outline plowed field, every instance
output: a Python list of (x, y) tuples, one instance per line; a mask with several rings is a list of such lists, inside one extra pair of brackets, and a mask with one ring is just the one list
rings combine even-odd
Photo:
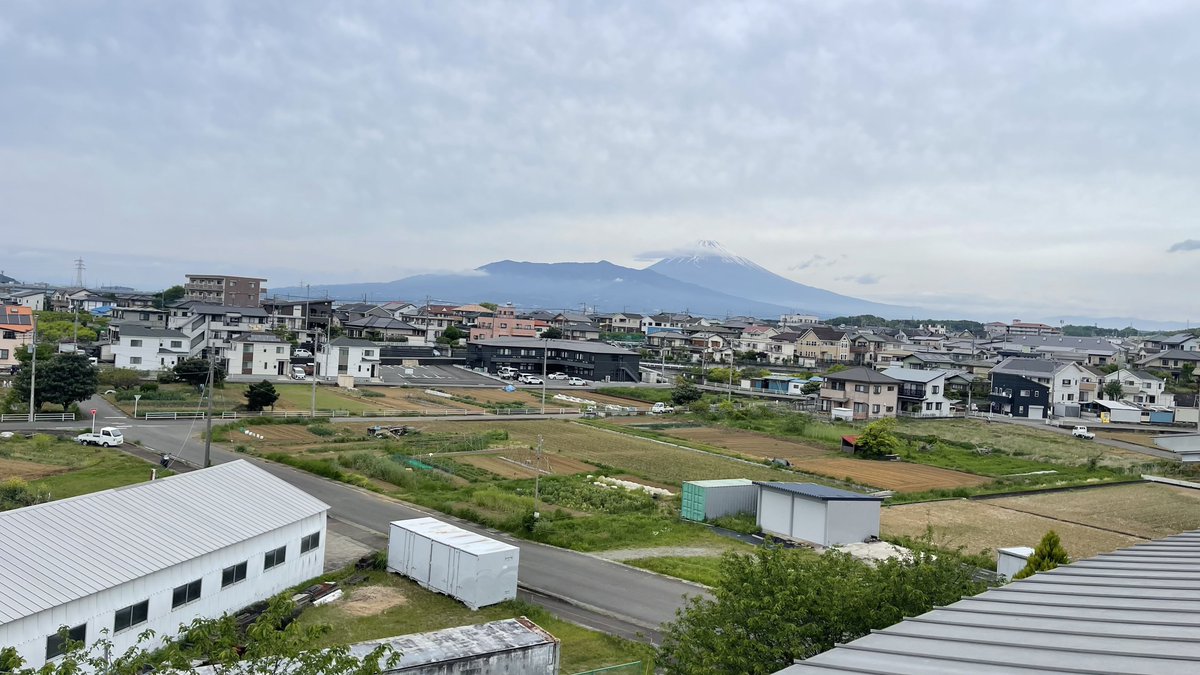
[[(535, 476), (534, 468), (522, 466), (519, 461), (520, 458), (508, 457), (508, 459), (518, 461), (506, 461), (499, 455), (472, 455), (455, 457), (456, 461), (468, 464), (505, 478), (523, 479)], [(591, 473), (597, 471), (595, 466), (570, 458), (547, 455), (543, 456), (541, 468), (549, 471), (554, 475), (568, 475), (582, 473)]]
[(724, 448), (748, 456), (767, 459), (776, 458), (784, 458), (794, 463), (798, 460), (826, 457), (830, 454), (827, 450), (754, 432), (712, 427), (667, 428), (658, 433)]
[(990, 478), (941, 468), (903, 462), (893, 462), (832, 457), (791, 462), (794, 469), (838, 479), (847, 478), (858, 484), (902, 492), (920, 492), (936, 489), (948, 489), (981, 485), (990, 482)]

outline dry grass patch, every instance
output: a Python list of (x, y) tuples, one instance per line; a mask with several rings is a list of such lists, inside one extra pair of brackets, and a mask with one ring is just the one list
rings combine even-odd
[(698, 426), (700, 427), (671, 428), (662, 430), (657, 433), (727, 449), (748, 456), (767, 459), (774, 458), (783, 458), (793, 462), (803, 460), (829, 456), (830, 452), (824, 449), (755, 432), (716, 427)]
[[(510, 454), (455, 456), (456, 461), (468, 464), (505, 478), (522, 479), (533, 477), (536, 473), (533, 467), (522, 464), (522, 457)], [(541, 469), (550, 471), (550, 475), (570, 475), (582, 473), (593, 473), (597, 470), (595, 466), (566, 457), (543, 455)]]
[(348, 597), (336, 605), (337, 609), (342, 613), (350, 617), (360, 617), (375, 616), (393, 608), (407, 604), (407, 599), (405, 595), (399, 588), (387, 586), (369, 586), (352, 590)]
[[(1035, 546), (1047, 530), (1054, 530), (1059, 534), (1069, 554), (1075, 559), (1097, 555), (1144, 541), (1144, 539), (1110, 532), (1083, 525), (1067, 523), (1047, 517), (1002, 507), (989, 501), (954, 500), (884, 507), (881, 517), (882, 536), (901, 536), (921, 537), (930, 531), (935, 545), (951, 548), (963, 547), (971, 553), (1011, 546)], [(1103, 493), (1116, 488), (1098, 488), (1092, 492)]]
[(71, 467), (50, 465), (27, 461), (10, 459), (0, 459), (0, 480), (17, 478), (29, 481), (67, 471)]
[(927, 420), (904, 419), (897, 430), (902, 434), (935, 435), (945, 439), (970, 442), (984, 447), (995, 448), (1025, 460), (1077, 466), (1084, 465), (1094, 456), (1098, 456), (1098, 466), (1119, 469), (1139, 468), (1156, 459), (1140, 453), (1103, 446), (1073, 438), (1068, 435), (1022, 425), (1000, 422), (990, 422), (973, 419)]
[(995, 500), (991, 502), (1008, 508), (1118, 531), (1150, 539), (1163, 537), (1189, 530), (1200, 529), (1200, 490), (1160, 484), (1148, 483), (1072, 492), (1012, 497)]

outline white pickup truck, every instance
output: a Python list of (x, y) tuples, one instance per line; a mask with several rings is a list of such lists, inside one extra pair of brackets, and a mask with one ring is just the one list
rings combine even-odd
[(93, 432), (80, 434), (75, 439), (79, 444), (110, 447), (114, 447), (123, 445), (124, 441), (122, 430), (112, 427), (104, 427), (97, 433)]
[(675, 408), (672, 406), (662, 402), (655, 402), (650, 409), (650, 414), (669, 414), (675, 412)]
[(1089, 431), (1086, 426), (1075, 426), (1072, 431), (1072, 436), (1079, 439), (1092, 440), (1095, 438), (1095, 434)]

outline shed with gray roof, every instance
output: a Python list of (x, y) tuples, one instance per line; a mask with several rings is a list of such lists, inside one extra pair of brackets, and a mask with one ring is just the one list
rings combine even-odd
[(878, 536), (882, 497), (852, 492), (813, 483), (756, 482), (759, 489), (757, 511), (757, 524), (765, 533), (786, 539), (797, 540), (824, 546), (831, 546), (859, 542)]

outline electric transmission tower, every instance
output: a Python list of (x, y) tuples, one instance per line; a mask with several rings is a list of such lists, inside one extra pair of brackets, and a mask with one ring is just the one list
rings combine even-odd
[(83, 274), (86, 267), (82, 258), (78, 258), (74, 260), (75, 274), (75, 286), (81, 288), (84, 286), (84, 278)]

